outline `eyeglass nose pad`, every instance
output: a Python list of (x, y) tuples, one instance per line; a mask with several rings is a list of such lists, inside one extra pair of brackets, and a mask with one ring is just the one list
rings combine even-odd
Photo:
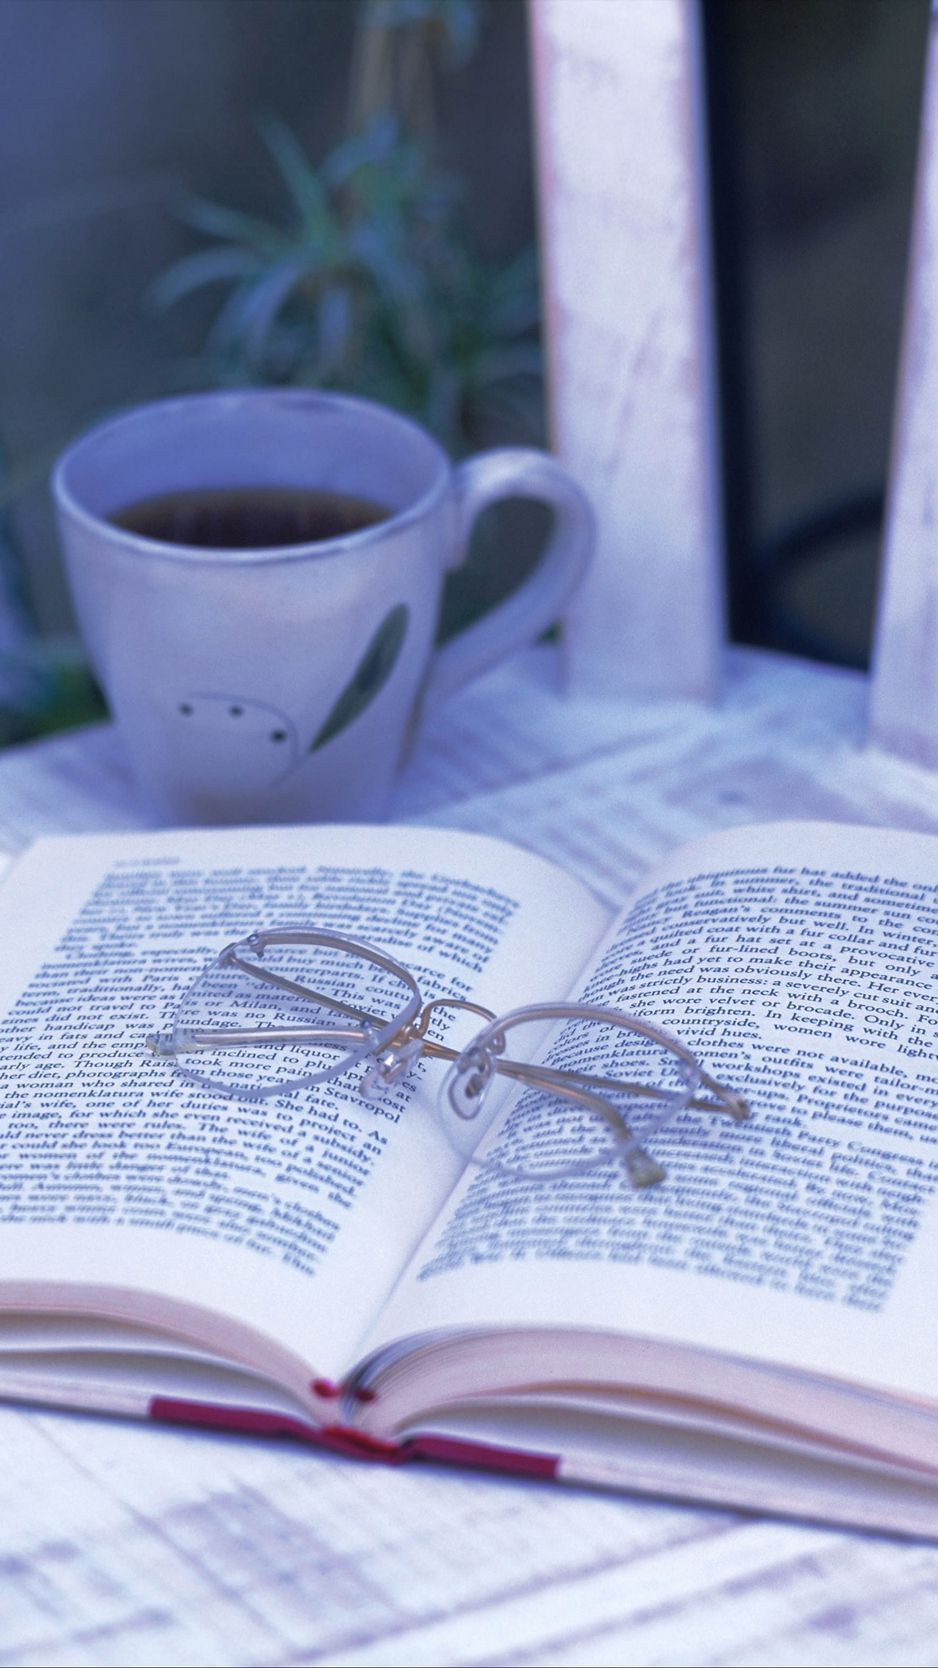
[(678, 1095), (674, 1097), (684, 1105), (690, 1101), (701, 1086), (701, 1076), (699, 1068), (695, 1063), (683, 1060), (677, 1060), (677, 1074), (683, 1089), (683, 1095)]
[[(422, 1039), (412, 1038), (402, 1043), (392, 1044), (376, 1059), (362, 1077), (359, 1087), (360, 1095), (366, 1100), (377, 1099), (385, 1091), (393, 1087), (406, 1076), (423, 1052)], [(362, 1029), (366, 1037), (372, 1029), (367, 1023)]]
[(624, 1155), (624, 1164), (631, 1185), (637, 1189), (653, 1186), (666, 1179), (667, 1173), (663, 1166), (637, 1143), (633, 1148), (627, 1149)]
[(486, 1048), (477, 1045), (469, 1048), (454, 1062), (451, 1079), (448, 1087), (448, 1099), (453, 1110), (459, 1118), (466, 1122), (473, 1121), (483, 1109), (489, 1085), (495, 1073), (495, 1062), (493, 1056)]

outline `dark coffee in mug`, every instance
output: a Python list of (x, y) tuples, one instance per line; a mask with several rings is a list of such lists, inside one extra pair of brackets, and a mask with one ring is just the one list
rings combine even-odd
[(207, 487), (165, 493), (137, 500), (113, 513), (107, 518), (123, 530), (161, 543), (205, 549), (246, 550), (301, 545), (343, 537), (388, 519), (390, 508), (369, 499), (331, 491), (299, 487), (242, 487), (232, 488)]

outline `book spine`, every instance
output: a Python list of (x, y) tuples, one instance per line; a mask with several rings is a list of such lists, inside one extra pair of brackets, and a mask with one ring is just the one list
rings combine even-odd
[(259, 1410), (157, 1396), (149, 1402), (148, 1417), (157, 1422), (181, 1424), (256, 1436), (286, 1437), (350, 1457), (394, 1464), (419, 1460), (552, 1481), (560, 1475), (560, 1457), (431, 1434), (414, 1436), (403, 1442), (388, 1442), (344, 1424), (317, 1426), (291, 1416)]
[(148, 1417), (153, 1421), (197, 1426), (241, 1434), (271, 1437), (286, 1437), (355, 1457), (381, 1460), (392, 1463), (411, 1457), (405, 1444), (385, 1442), (350, 1427), (338, 1424), (316, 1425), (294, 1416), (245, 1407), (208, 1403), (179, 1398), (155, 1397), (148, 1404)]
[(487, 1470), (544, 1480), (556, 1480), (561, 1474), (561, 1457), (526, 1450), (514, 1449), (467, 1440), (428, 1434), (411, 1438), (406, 1445), (409, 1451), (408, 1457), (429, 1461)]

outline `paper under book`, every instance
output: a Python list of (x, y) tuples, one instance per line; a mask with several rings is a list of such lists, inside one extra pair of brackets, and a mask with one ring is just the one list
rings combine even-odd
[[(938, 1206), (938, 842), (933, 837), (817, 824), (770, 825), (711, 836), (659, 863), (618, 918), (556, 867), (499, 841), (421, 828), (319, 828), (72, 837), (37, 842), (4, 880), (0, 1003), (0, 1395), (10, 1399), (295, 1438), (364, 1458), (447, 1460), (549, 1478), (923, 1534), (938, 1534)], [(425, 995), (459, 995), (501, 1013), (525, 1003), (578, 999), (620, 1008), (664, 1025), (753, 1106), (745, 1126), (688, 1110), (653, 1141), (669, 1172), (665, 1184), (636, 1192), (618, 1165), (539, 1184), (464, 1162), (441, 1134), (435, 1106), (440, 1063), (422, 1059), (406, 1083), (376, 1103), (361, 1100), (354, 1076), (261, 1101), (230, 1101), (189, 1084), (145, 1046), (208, 957), (253, 928), (291, 922), (340, 930), (379, 945), (415, 972)], [(512, 1139), (513, 1089), (485, 1138), (493, 1151)]]

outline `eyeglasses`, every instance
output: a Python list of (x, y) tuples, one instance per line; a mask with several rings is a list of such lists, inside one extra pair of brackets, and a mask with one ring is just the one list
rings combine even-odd
[[(645, 1147), (647, 1140), (685, 1110), (722, 1114), (739, 1123), (751, 1115), (745, 1100), (713, 1079), (684, 1045), (653, 1024), (612, 1009), (584, 1004), (533, 1004), (500, 1015), (455, 995), (425, 1002), (413, 973), (381, 950), (337, 932), (287, 927), (258, 932), (227, 946), (187, 989), (168, 1032), (147, 1037), (148, 1045), (194, 1084), (230, 1096), (255, 1099), (326, 1084), (363, 1063), (360, 1092), (368, 1100), (394, 1089), (423, 1056), (450, 1062), (437, 1102), (440, 1122), (451, 1144), (467, 1161), (532, 1181), (551, 1181), (619, 1162), (635, 1188), (662, 1182), (667, 1172)], [(427, 1034), (432, 1020), (447, 1011), (467, 1012), (485, 1023), (463, 1047), (454, 1047)], [(484, 1135), (513, 1084), (522, 1088), (495, 1143), (485, 1144)]]

